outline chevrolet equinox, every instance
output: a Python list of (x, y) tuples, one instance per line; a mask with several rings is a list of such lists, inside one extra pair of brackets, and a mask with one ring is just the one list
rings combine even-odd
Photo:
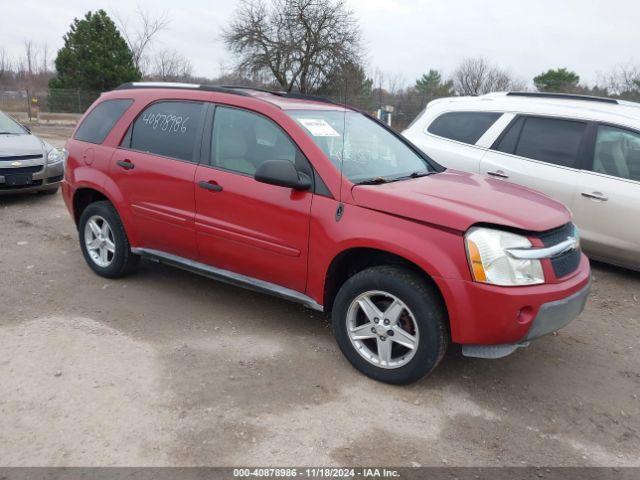
[(451, 341), (462, 345), (463, 355), (487, 358), (503, 357), (532, 340), (565, 326), (583, 311), (590, 285), (590, 268), (568, 211), (562, 204), (532, 190), (479, 175), (444, 169), (412, 144), (366, 114), (319, 98), (242, 88), (134, 82), (102, 95), (85, 115), (67, 145), (68, 157), (62, 189), (65, 202), (77, 224), (82, 252), (89, 266), (98, 274), (112, 279), (128, 274), (142, 257), (175, 266), (209, 277), (295, 301), (331, 315), (333, 331), (342, 352), (357, 369), (376, 380), (397, 384), (413, 382), (437, 367)]

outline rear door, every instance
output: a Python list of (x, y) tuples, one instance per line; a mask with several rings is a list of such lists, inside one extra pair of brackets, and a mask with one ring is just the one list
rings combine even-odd
[(603, 259), (629, 266), (640, 268), (640, 224), (637, 220), (640, 216), (640, 132), (605, 124), (593, 124), (591, 128), (591, 156), (586, 170), (581, 172), (573, 204), (574, 215), (582, 231), (582, 238), (585, 249), (594, 257)]
[(486, 149), (475, 144), (502, 115), (501, 113), (489, 112), (455, 112), (446, 112), (439, 115), (421, 132), (417, 134), (410, 132), (406, 136), (432, 158), (437, 162), (446, 167), (474, 173), (479, 173), (481, 159)]
[(547, 194), (570, 207), (572, 203), (586, 149), (586, 140), (587, 122), (553, 117), (544, 117), (520, 115), (515, 118), (482, 159), (480, 171), (490, 176), (529, 187)]
[(142, 247), (153, 249), (192, 259), (197, 257), (194, 225), (195, 207), (193, 182), (199, 157), (205, 108), (201, 101), (157, 101), (145, 108), (132, 124), (121, 144), (112, 157), (111, 166), (111, 176), (118, 185), (132, 214)]
[(257, 182), (253, 176), (258, 166), (266, 160), (285, 159), (295, 163), (298, 169), (313, 176), (311, 167), (298, 148), (283, 130), (271, 120), (255, 112), (229, 107), (216, 106), (212, 128), (207, 126), (204, 151), (208, 151), (208, 165), (204, 161), (197, 169), (195, 178), (196, 224), (197, 238), (201, 261), (213, 266), (303, 292), (306, 286), (306, 279), (310, 214), (313, 193)]

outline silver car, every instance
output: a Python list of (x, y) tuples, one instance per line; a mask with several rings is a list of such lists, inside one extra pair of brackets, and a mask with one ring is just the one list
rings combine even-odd
[(4, 113), (0, 111), (0, 195), (4, 194), (22, 192), (38, 192), (46, 194), (56, 194), (64, 175), (64, 168), (65, 152), (56, 148), (34, 135), (26, 128)]
[(591, 258), (640, 271), (640, 104), (605, 98), (560, 94), (509, 92), (473, 97), (446, 98), (431, 102), (403, 134), (437, 162), (449, 168), (489, 175), (497, 180), (517, 183), (542, 192), (566, 204), (573, 213), (574, 221), (580, 229), (583, 249)]

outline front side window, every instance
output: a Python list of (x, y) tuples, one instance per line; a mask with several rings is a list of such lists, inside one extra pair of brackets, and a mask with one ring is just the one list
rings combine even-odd
[(469, 144), (475, 144), (484, 134), (497, 120), (503, 114), (492, 112), (449, 112), (441, 115), (434, 120), (429, 126), (427, 131), (432, 134), (453, 140)]
[(9, 134), (14, 135), (19, 135), (28, 134), (28, 131), (18, 123), (12, 118), (0, 111), (0, 135), (5, 135)]
[(211, 162), (212, 166), (248, 175), (254, 175), (259, 165), (268, 160), (288, 160), (295, 164), (303, 163), (302, 155), (294, 143), (275, 123), (261, 115), (240, 109), (224, 107), (217, 107), (215, 113), (211, 148), (212, 156)]
[(134, 122), (123, 143), (124, 147), (139, 151), (192, 162), (197, 160), (195, 157), (197, 144), (200, 137), (201, 127), (203, 119), (204, 104), (199, 102), (166, 101), (154, 103), (143, 111)]
[[(560, 119), (533, 117), (527, 117), (521, 127), (514, 152), (515, 155), (545, 162), (556, 165), (568, 167), (576, 167), (578, 162), (578, 156), (580, 145), (586, 130), (587, 124), (582, 122)], [(510, 133), (509, 131), (502, 141), (511, 141)], [(511, 128), (519, 128), (518, 122), (515, 122)]]
[(308, 135), (342, 173), (354, 183), (377, 179), (384, 181), (393, 180), (419, 172), (430, 172), (435, 171), (424, 158), (420, 156), (393, 134), (376, 122), (360, 113), (350, 111), (346, 112), (335, 110), (292, 110), (286, 112), (303, 127)]
[(593, 166), (592, 167), (593, 171), (621, 178), (640, 181), (640, 134), (627, 130), (610, 126), (601, 125), (598, 128), (594, 152)]
[(119, 119), (132, 104), (134, 100), (128, 99), (115, 99), (104, 101), (98, 105), (87, 115), (78, 128), (74, 138), (81, 141), (97, 144), (101, 144)]

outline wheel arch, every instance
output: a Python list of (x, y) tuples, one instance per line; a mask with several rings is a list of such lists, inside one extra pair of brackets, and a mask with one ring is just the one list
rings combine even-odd
[(342, 251), (333, 258), (326, 272), (324, 285), (323, 302), (325, 312), (330, 313), (336, 296), (342, 285), (353, 275), (369, 267), (384, 265), (391, 265), (406, 268), (416, 273), (426, 282), (431, 285), (441, 300), (446, 312), (448, 312), (446, 300), (440, 288), (432, 276), (416, 263), (400, 255), (385, 250), (368, 247), (353, 247)]
[(135, 229), (133, 229), (129, 218), (126, 211), (123, 211), (123, 200), (119, 190), (115, 190), (116, 197), (111, 192), (93, 183), (87, 183), (83, 182), (78, 184), (73, 194), (72, 200), (73, 216), (77, 227), (81, 216), (88, 205), (97, 201), (109, 201), (118, 214), (122, 222), (130, 242), (135, 242), (137, 238)]
[(84, 210), (91, 204), (100, 201), (109, 201), (112, 205), (113, 203), (104, 192), (97, 189), (93, 186), (81, 186), (75, 190), (72, 201), (74, 220), (77, 226)]

